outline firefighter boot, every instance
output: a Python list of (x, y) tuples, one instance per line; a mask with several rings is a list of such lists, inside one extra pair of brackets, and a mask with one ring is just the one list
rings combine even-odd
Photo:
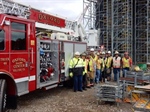
[(90, 86), (93, 87), (94, 87), (94, 80), (92, 79), (90, 79)]
[(90, 83), (90, 79), (91, 78), (87, 77), (87, 88), (91, 88)]

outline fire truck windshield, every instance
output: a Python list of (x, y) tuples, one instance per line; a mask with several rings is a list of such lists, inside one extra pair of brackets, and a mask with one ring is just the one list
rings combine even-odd
[(4, 50), (5, 46), (5, 41), (4, 43), (5, 40), (5, 36), (4, 38), (5, 33), (4, 30), (0, 29), (0, 50)]

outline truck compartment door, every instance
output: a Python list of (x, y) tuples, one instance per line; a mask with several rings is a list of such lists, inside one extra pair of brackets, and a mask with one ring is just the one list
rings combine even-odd
[(50, 87), (50, 85), (54, 85), (55, 83), (55, 85), (59, 83), (59, 45), (58, 41), (42, 40), (38, 39), (37, 44), (38, 49), (37, 56), (37, 87), (40, 88), (48, 86)]

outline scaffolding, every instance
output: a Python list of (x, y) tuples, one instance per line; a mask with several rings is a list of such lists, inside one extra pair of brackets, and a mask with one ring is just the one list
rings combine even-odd
[(148, 0), (147, 3), (147, 63), (149, 63), (150, 61), (150, 1)]
[(135, 47), (136, 49), (134, 53), (135, 55), (135, 59), (137, 63), (147, 62), (147, 41), (148, 43), (147, 38), (148, 34), (147, 27), (148, 27), (147, 22), (147, 1), (149, 0), (136, 0), (135, 3), (135, 28), (136, 29), (135, 32), (135, 39), (134, 41), (136, 42)]
[(97, 0), (96, 9), (96, 17), (95, 28), (100, 31), (100, 36), (99, 34), (100, 41), (100, 45), (104, 45), (106, 50), (111, 50), (111, 0)]
[(111, 36), (112, 29), (111, 25), (112, 27), (112, 17), (111, 19), (112, 15), (112, 12), (111, 14), (112, 10), (112, 6), (111, 8), (112, 0), (107, 0), (107, 38), (108, 39), (104, 40), (104, 44), (108, 46), (107, 47), (106, 46), (107, 50), (112, 50), (112, 43), (111, 45), (112, 41)]
[(132, 0), (113, 0), (112, 3), (112, 36), (111, 34), (112, 42), (112, 50), (114, 51), (116, 50), (120, 52), (121, 53), (125, 53), (123, 52), (128, 51), (131, 55), (132, 53)]
[(100, 45), (102, 45), (106, 46), (104, 41), (107, 40), (107, 5), (106, 0), (101, 0), (99, 1), (98, 1), (97, 5), (99, 5), (99, 7), (97, 6), (98, 7), (97, 10), (97, 22), (96, 20), (97, 27), (96, 25), (97, 29), (100, 28), (100, 38), (101, 42), (100, 40)]
[[(126, 51), (128, 51), (131, 57), (133, 58), (134, 64), (143, 63), (150, 63), (150, 12), (150, 0), (97, 0), (96, 5), (96, 14), (95, 12), (96, 18), (95, 27), (96, 29), (100, 29), (100, 36), (99, 34), (100, 41), (100, 45), (104, 45), (107, 50), (112, 50), (113, 53), (116, 50), (120, 52), (122, 54)], [(95, 14), (90, 14), (93, 15)]]

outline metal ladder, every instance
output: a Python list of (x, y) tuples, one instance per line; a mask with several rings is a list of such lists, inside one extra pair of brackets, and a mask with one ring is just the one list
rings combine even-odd
[(30, 8), (27, 6), (17, 3), (11, 1), (1, 0), (0, 1), (0, 13), (4, 13), (13, 15), (20, 16), (26, 18), (30, 15)]

